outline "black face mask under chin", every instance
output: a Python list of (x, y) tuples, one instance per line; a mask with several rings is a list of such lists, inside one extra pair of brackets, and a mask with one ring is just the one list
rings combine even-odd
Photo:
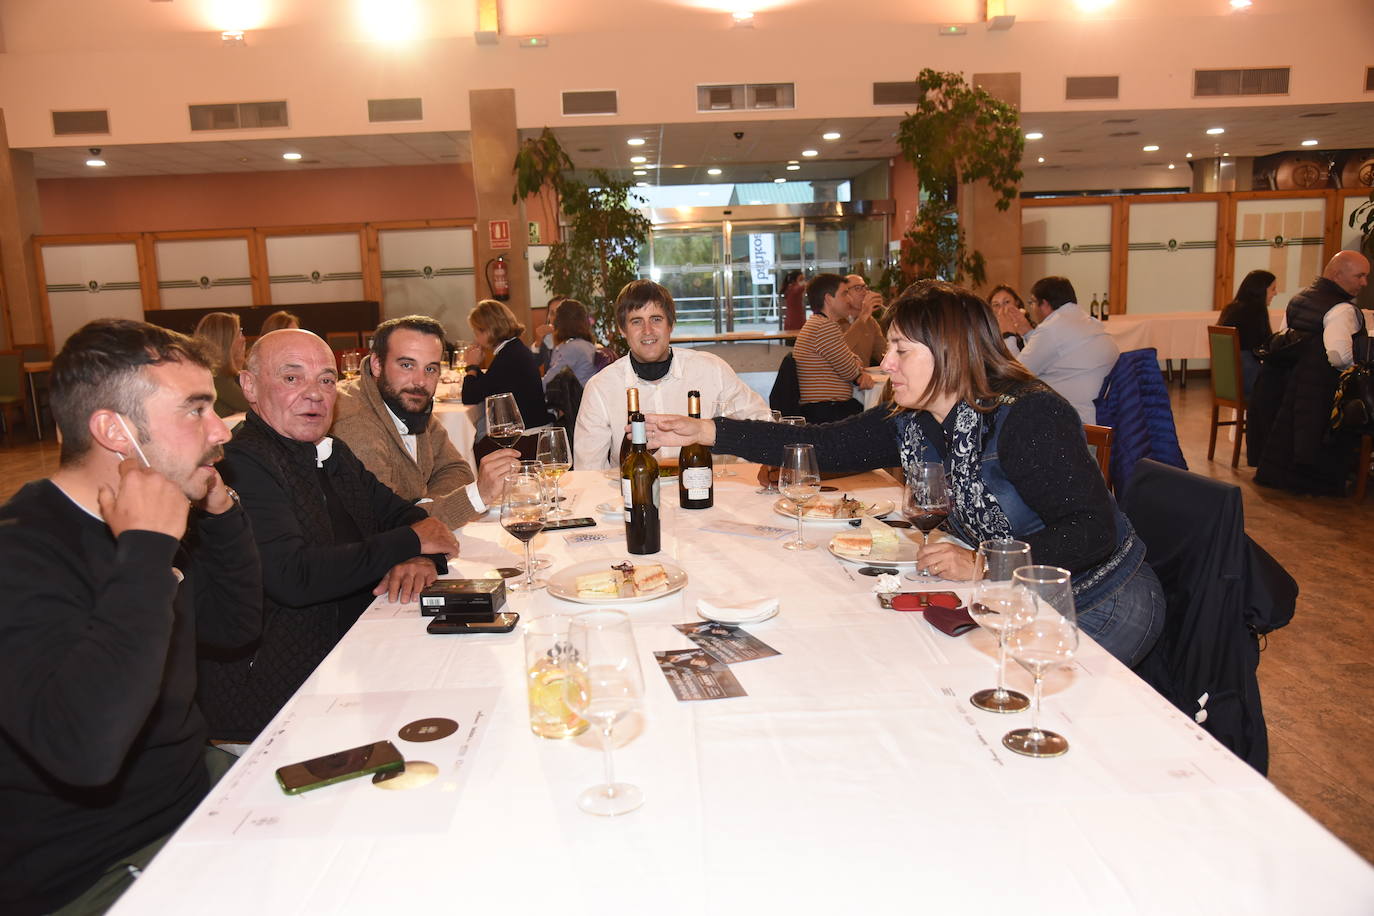
[(426, 429), (433, 409), (433, 399), (428, 400), (425, 407), (420, 411), (411, 411), (406, 409), (399, 399), (386, 390), (381, 390), (382, 399), (388, 408), (405, 426), (408, 434), (413, 435), (419, 435)]
[(641, 362), (634, 357), (633, 352), (629, 356), (632, 367), (637, 377), (646, 381), (656, 381), (666, 376), (671, 365), (673, 353), (670, 347), (667, 356), (663, 361), (648, 363)]

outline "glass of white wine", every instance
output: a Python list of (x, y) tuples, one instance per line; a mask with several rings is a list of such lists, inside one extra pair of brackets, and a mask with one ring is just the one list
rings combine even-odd
[(504, 448), (513, 448), (524, 434), (525, 425), (513, 393), (505, 392), (487, 396), (484, 403), (487, 436)]
[(814, 445), (808, 444), (785, 444), (780, 474), (779, 486), (783, 495), (797, 505), (797, 535), (795, 539), (784, 543), (783, 547), (790, 550), (812, 550), (816, 545), (803, 539), (802, 516), (804, 506), (820, 493), (820, 477)]
[(1037, 613), (1030, 622), (1011, 628), (1007, 636), (1008, 652), (1034, 679), (1031, 727), (1011, 730), (1003, 738), (1003, 745), (1021, 755), (1033, 757), (1057, 757), (1067, 752), (1070, 744), (1062, 735), (1039, 728), (1043, 678), (1048, 671), (1072, 660), (1080, 643), (1069, 571), (1058, 567), (1033, 565), (1017, 569), (1013, 574), (1013, 582), (1033, 595)]
[(540, 431), (538, 438), (536, 456), (543, 466), (544, 477), (552, 482), (554, 490), (548, 517), (552, 519), (568, 518), (572, 513), (561, 506), (563, 500), (560, 489), (560, 477), (571, 468), (571, 456), (566, 431), (559, 426)]
[(605, 783), (587, 788), (579, 795), (578, 805), (584, 812), (604, 816), (615, 816), (635, 810), (643, 804), (643, 792), (635, 785), (615, 781), (612, 753), (613, 728), (642, 705), (644, 685), (630, 617), (621, 610), (599, 609), (575, 615), (569, 622), (566, 673), (563, 683), (568, 708), (593, 726), (601, 736), (604, 755)]
[(1031, 548), (1027, 542), (1010, 539), (991, 539), (979, 543), (976, 560), (977, 579), (969, 607), (970, 616), (983, 628), (993, 631), (998, 636), (997, 688), (978, 690), (969, 700), (976, 707), (990, 712), (1009, 713), (1025, 709), (1030, 703), (1023, 693), (1006, 689), (1005, 682), (1006, 652), (1006, 635), (1009, 628), (1027, 623), (1035, 617), (1036, 609), (1033, 595), (1013, 581), (1013, 571), (1031, 564)]

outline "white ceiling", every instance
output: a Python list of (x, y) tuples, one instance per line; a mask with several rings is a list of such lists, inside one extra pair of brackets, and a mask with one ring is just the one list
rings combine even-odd
[[(640, 180), (665, 184), (754, 181), (783, 177), (805, 180), (849, 178), (898, 153), (895, 136), (901, 115), (823, 120), (777, 118), (765, 121), (557, 127), (555, 133), (579, 169), (604, 168), (628, 176), (633, 167), (649, 172)], [(1023, 113), (1023, 128), (1044, 132), (1045, 139), (1027, 142), (1023, 169), (1165, 169), (1170, 161), (1182, 168), (1187, 151), (1200, 158), (1225, 152), (1234, 157), (1266, 155), (1285, 150), (1301, 150), (1302, 139), (1319, 139), (1318, 149), (1374, 148), (1374, 105), (1374, 101), (1314, 106), (1265, 106), (1170, 110)], [(38, 178), (183, 174), (439, 164), (471, 161), (470, 138), (466, 132), (414, 132), (336, 137), (239, 141), (220, 139), (181, 143), (101, 147), (106, 169), (85, 167), (89, 145), (32, 150)], [(280, 158), (284, 151), (299, 151), (305, 158), (295, 163)], [(1219, 138), (1206, 135), (1205, 129), (1217, 126), (1227, 129)], [(825, 142), (822, 132), (839, 131), (842, 139)], [(645, 144), (632, 148), (625, 141), (632, 137), (644, 138)], [(801, 170), (786, 171), (787, 160), (799, 160)], [(635, 154), (647, 157), (641, 167), (628, 162)], [(800, 155), (808, 147), (821, 153), (813, 159)], [(1141, 151), (1147, 143), (1161, 146), (1155, 154)], [(707, 176), (706, 168), (721, 167), (722, 176)], [(538, 130), (523, 130), (522, 136), (535, 136)]]

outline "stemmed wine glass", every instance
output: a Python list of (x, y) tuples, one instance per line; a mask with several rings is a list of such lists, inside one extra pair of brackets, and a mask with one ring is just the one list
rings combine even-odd
[(802, 514), (805, 505), (820, 493), (820, 478), (814, 446), (810, 444), (789, 444), (784, 447), (779, 484), (781, 492), (797, 506), (797, 535), (795, 539), (786, 542), (781, 546), (790, 550), (812, 550), (816, 545), (803, 539)]
[[(713, 402), (712, 413), (713, 418), (727, 418), (736, 419), (737, 406), (734, 396), (722, 392), (717, 395)], [(714, 467), (713, 476), (717, 479), (735, 476), (735, 472), (727, 467), (727, 462), (736, 460), (726, 455), (717, 455), (713, 463)]]
[(578, 614), (571, 618), (568, 631), (569, 655), (568, 673), (563, 682), (565, 699), (570, 710), (589, 722), (600, 732), (604, 753), (605, 783), (585, 789), (578, 797), (578, 805), (584, 812), (605, 816), (615, 816), (635, 810), (643, 803), (643, 792), (632, 784), (615, 782), (612, 755), (612, 732), (617, 723), (641, 706), (644, 688), (637, 649), (629, 616), (620, 610), (599, 609)]
[[(807, 423), (804, 417), (796, 416), (783, 416), (780, 410), (771, 410), (773, 422), (791, 426), (803, 426)], [(755, 492), (762, 494), (775, 494), (779, 492), (778, 487), (773, 483), (771, 473), (768, 477), (768, 483)], [(776, 470), (769, 465), (770, 470)]]
[(1033, 757), (1056, 757), (1068, 752), (1069, 744), (1062, 735), (1039, 728), (1043, 677), (1051, 668), (1065, 664), (1075, 656), (1079, 641), (1079, 636), (1069, 571), (1050, 566), (1028, 566), (1015, 570), (1012, 581), (1032, 594), (1038, 612), (1029, 623), (1011, 628), (1007, 636), (1008, 649), (1012, 657), (1034, 677), (1031, 727), (1011, 730), (1003, 738), (1003, 744), (1016, 753)]
[[(945, 521), (950, 511), (950, 502), (943, 463), (935, 462), (918, 462), (907, 468), (903, 494), (902, 511), (907, 520), (922, 532), (924, 548), (929, 542), (929, 533)], [(917, 579), (928, 574), (924, 568), (907, 573), (907, 578)]]
[(994, 539), (981, 542), (978, 548), (976, 562), (978, 576), (969, 605), (970, 616), (983, 628), (994, 631), (998, 638), (997, 688), (978, 690), (969, 698), (973, 705), (986, 711), (1008, 713), (1025, 709), (1029, 704), (1028, 698), (1020, 692), (1007, 690), (1005, 686), (1006, 640), (1008, 629), (1029, 622), (1035, 615), (1034, 595), (1013, 582), (1012, 575), (1015, 570), (1031, 564), (1031, 548), (1027, 542), (1009, 539)]
[(547, 581), (534, 577), (535, 561), (531, 554), (531, 540), (544, 528), (546, 521), (546, 510), (542, 476), (526, 474), (514, 474), (505, 479), (500, 515), (502, 527), (513, 536), (523, 542), (525, 555), (525, 576), (523, 580), (514, 580), (507, 587), (512, 591), (533, 591), (546, 587)]
[[(505, 476), (531, 476), (539, 479), (546, 506), (546, 518), (552, 517), (550, 500), (551, 488), (542, 462), (535, 460), (518, 460), (516, 470)], [(533, 554), (534, 570), (550, 569), (553, 564), (552, 558), (545, 554)]]
[[(773, 495), (779, 492), (771, 476), (766, 476), (764, 485), (754, 492), (759, 494), (768, 495)], [(781, 423), (783, 420), (783, 415), (781, 411), (774, 409), (770, 411), (771, 415), (771, 421), (775, 423)]]
[(513, 393), (506, 392), (486, 396), (485, 403), (486, 435), (504, 448), (512, 448), (519, 441), (525, 430), (525, 425)]
[(554, 519), (566, 518), (572, 514), (561, 506), (560, 477), (571, 468), (571, 457), (566, 430), (560, 427), (552, 427), (539, 432), (536, 456), (542, 464), (544, 476), (553, 483), (554, 490), (548, 517)]

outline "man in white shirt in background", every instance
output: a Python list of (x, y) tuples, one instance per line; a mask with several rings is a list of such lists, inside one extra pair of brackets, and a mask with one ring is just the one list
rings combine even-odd
[(1104, 379), (1113, 368), (1120, 354), (1119, 348), (1100, 322), (1092, 318), (1077, 304), (1074, 288), (1066, 277), (1052, 276), (1040, 279), (1032, 286), (1029, 309), (1038, 326), (1025, 335), (1025, 346), (1018, 358), (1023, 365), (1073, 405), (1085, 424), (1096, 424), (1096, 409), (1093, 402), (1100, 392)]
[(451, 529), (471, 521), (500, 499), (504, 476), (518, 467), (519, 451), (502, 448), (483, 457), (476, 475), (449, 439), (446, 429), (433, 413), (434, 397), (442, 369), (444, 326), (430, 317), (414, 315), (382, 322), (373, 334), (372, 352), (363, 362), (359, 378), (339, 384), (333, 435), (345, 442), (377, 479), (404, 499), (425, 504), (424, 508)]
[[(676, 317), (674, 300), (668, 289), (650, 280), (636, 280), (623, 287), (616, 302), (616, 320), (631, 352), (591, 377), (584, 390), (574, 435), (574, 469), (603, 469), (616, 466), (626, 426), (627, 389), (638, 388), (641, 413), (685, 414), (688, 390), (700, 391), (704, 413), (720, 402), (734, 419), (771, 419), (771, 411), (764, 399), (745, 384), (722, 358), (708, 352), (669, 346)], [(658, 458), (676, 458), (677, 448), (660, 449)]]

